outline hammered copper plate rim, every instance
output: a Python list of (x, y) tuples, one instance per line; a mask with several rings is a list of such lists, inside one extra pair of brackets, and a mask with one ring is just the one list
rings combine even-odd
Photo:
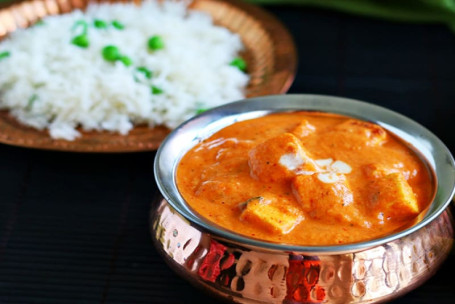
[[(161, 126), (153, 128), (141, 125), (137, 126), (127, 135), (123, 136), (116, 133), (79, 130), (83, 136), (73, 141), (55, 140), (50, 137), (47, 131), (42, 131), (22, 125), (14, 118), (10, 116), (6, 110), (1, 110), (0, 115), (0, 143), (28, 148), (71, 152), (112, 153), (150, 151), (156, 150), (170, 130)], [(210, 10), (214, 6), (229, 11), (231, 15), (240, 16), (263, 32), (265, 40), (270, 40), (273, 48), (273, 69), (271, 73), (261, 74), (253, 80), (255, 71), (250, 71), (252, 79), (247, 87), (246, 98), (255, 97), (266, 95), (286, 93), (294, 79), (297, 66), (297, 54), (294, 42), (290, 34), (280, 21), (260, 7), (236, 0), (194, 0), (190, 7), (210, 12), (216, 24), (218, 20)], [(36, 16), (43, 13), (35, 13), (35, 20), (29, 20), (23, 11), (30, 10), (36, 10), (36, 5), (40, 4), (62, 13), (72, 7), (74, 8), (83, 6), (86, 2), (101, 2), (103, 1), (65, 0), (31, 0), (20, 3), (11, 4), (5, 8), (0, 9), (0, 14), (9, 13), (15, 16), (14, 27), (21, 27), (24, 17), (29, 26), (37, 20)], [(120, 0), (108, 2), (129, 2)], [(45, 15), (52, 14), (46, 10)], [(229, 24), (222, 24), (229, 28)], [(242, 40), (246, 37), (241, 34)], [(258, 66), (263, 69), (268, 67)], [(130, 2), (141, 2), (136, 0)], [(2, 32), (0, 27), (0, 38)]]

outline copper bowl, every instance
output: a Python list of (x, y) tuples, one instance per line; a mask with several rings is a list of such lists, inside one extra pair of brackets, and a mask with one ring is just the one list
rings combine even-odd
[[(210, 15), (216, 24), (227, 28), (241, 37), (245, 50), (242, 55), (247, 63), (250, 80), (245, 92), (246, 97), (254, 97), (273, 94), (286, 93), (293, 82), (297, 67), (297, 52), (291, 35), (280, 21), (264, 10), (258, 7), (239, 0), (193, 0), (188, 8), (201, 11)], [(156, 150), (171, 130), (163, 126), (157, 126), (153, 128), (143, 125), (136, 126), (127, 136), (108, 132), (82, 131), (83, 136), (73, 141), (55, 140), (50, 137), (47, 131), (41, 131), (20, 124), (17, 120), (10, 116), (8, 111), (2, 110), (0, 114), (0, 143), (31, 148), (79, 152), (128, 152)], [(139, 5), (143, 0), (29, 0), (14, 4), (17, 0), (11, 0), (6, 4), (0, 3), (0, 40), (4, 39), (9, 34), (21, 28), (26, 28), (33, 25), (42, 18), (47, 16), (67, 13), (77, 9), (83, 10), (89, 3), (106, 2), (133, 2)]]
[[(243, 303), (366, 303), (388, 301), (405, 293), (421, 284), (432, 276), (448, 255), (453, 244), (454, 222), (448, 207), (455, 191), (455, 164), (450, 152), (438, 138), (419, 124), (399, 114), (378, 106), (344, 98), (310, 95), (283, 95), (249, 99), (217, 108), (192, 119), (181, 125), (168, 136), (158, 151), (155, 160), (155, 177), (163, 198), (153, 207), (151, 227), (155, 246), (172, 268), (192, 283), (228, 300)], [(175, 179), (176, 167), (181, 157), (194, 145), (224, 127), (235, 122), (265, 115), (269, 113), (293, 110), (315, 110), (341, 114), (377, 123), (412, 145), (426, 160), (436, 177), (437, 185), (433, 202), (416, 224), (402, 231), (377, 239), (350, 244), (329, 246), (298, 246), (273, 243), (249, 238), (215, 226), (208, 221), (197, 216), (187, 205), (178, 191)]]

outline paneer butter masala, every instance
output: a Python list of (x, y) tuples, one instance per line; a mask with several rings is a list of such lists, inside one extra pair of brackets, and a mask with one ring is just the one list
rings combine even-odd
[(378, 125), (338, 115), (313, 112), (290, 112), (273, 114), (258, 118), (235, 123), (219, 131), (190, 150), (181, 160), (177, 169), (177, 183), (179, 191), (190, 206), (203, 217), (227, 229), (253, 238), (282, 243), (301, 245), (332, 245), (356, 242), (383, 236), (411, 225), (419, 213), (425, 209), (433, 197), (434, 185), (432, 175), (420, 157), (402, 141)]

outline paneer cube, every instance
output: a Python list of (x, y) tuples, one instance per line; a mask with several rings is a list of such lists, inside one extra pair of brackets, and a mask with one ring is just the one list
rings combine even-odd
[[(405, 169), (403, 165), (395, 167), (387, 167), (383, 165), (375, 164), (373, 164), (363, 165), (362, 170), (365, 176), (369, 179), (382, 177), (392, 173), (402, 173), (406, 180), (408, 180), (415, 176), (408, 170)], [(413, 173), (416, 174), (416, 172)]]
[(368, 146), (377, 146), (381, 145), (386, 141), (387, 135), (386, 131), (378, 125), (371, 123), (363, 121), (355, 120), (348, 120), (335, 127), (335, 131), (338, 132), (346, 133), (352, 138), (356, 138), (363, 143)]
[(301, 205), (304, 212), (314, 219), (323, 219), (329, 222), (344, 222), (358, 224), (364, 223), (358, 211), (354, 205), (354, 198), (347, 180), (343, 175), (339, 175), (332, 173), (320, 173), (311, 175), (297, 175), (292, 182), (293, 193), (297, 200)]
[(240, 181), (234, 180), (228, 180), (220, 178), (217, 180), (211, 180), (203, 181), (199, 184), (195, 190), (195, 195), (202, 197), (210, 198), (211, 201), (215, 202), (225, 200), (226, 197), (232, 198), (235, 195), (237, 195), (237, 189), (239, 189), (241, 185)]
[(362, 166), (362, 170), (365, 176), (369, 179), (376, 179), (385, 176), (385, 175), (398, 172), (398, 170), (392, 168), (392, 169), (381, 165), (375, 164), (370, 164)]
[(303, 138), (309, 135), (314, 132), (315, 132), (316, 128), (312, 125), (306, 120), (304, 120), (302, 121), (290, 132), (300, 138)]
[(302, 212), (293, 206), (289, 202), (283, 201), (272, 200), (262, 197), (258, 197), (248, 201), (241, 214), (240, 219), (248, 222), (254, 225), (260, 226), (267, 230), (284, 234), (288, 233), (303, 219)]
[(290, 133), (283, 133), (258, 145), (249, 151), (249, 157), (248, 161), (250, 168), (251, 175), (255, 178), (262, 181), (267, 182), (286, 181), (295, 176), (296, 172), (301, 171), (313, 172), (317, 171), (317, 166), (303, 147), (300, 140), (294, 135)]
[(419, 213), (419, 208), (416, 197), (411, 187), (406, 180), (402, 173), (396, 172), (372, 180), (368, 188), (368, 198), (369, 206), (374, 213), (382, 214), (384, 219), (395, 220), (403, 220), (411, 218), (415, 216)]

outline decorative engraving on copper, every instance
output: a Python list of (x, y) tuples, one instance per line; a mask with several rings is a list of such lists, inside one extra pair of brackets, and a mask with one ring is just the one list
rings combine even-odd
[[(215, 23), (225, 27), (240, 35), (247, 50), (241, 55), (246, 59), (251, 78), (246, 90), (246, 97), (253, 97), (287, 92), (295, 76), (297, 64), (297, 54), (293, 40), (286, 28), (274, 17), (265, 11), (259, 8), (238, 0), (194, 0), (190, 7), (194, 9), (204, 11), (212, 16)], [(163, 127), (150, 128), (146, 126), (136, 126), (127, 136), (106, 132), (87, 132), (81, 131), (82, 137), (73, 141), (53, 140), (46, 131), (41, 131), (21, 125), (5, 111), (0, 111), (0, 143), (31, 148), (67, 151), (88, 152), (128, 152), (153, 150), (157, 149), (170, 130)], [(11, 5), (0, 10), (0, 40), (19, 28), (25, 28), (34, 24), (42, 17), (69, 12), (77, 8), (83, 9), (89, 2), (103, 2), (88, 0), (33, 0)], [(118, 0), (113, 0), (104, 2), (132, 2), (140, 4), (139, 0), (126, 1)]]
[(449, 254), (453, 243), (453, 218), (448, 208), (430, 224), (411, 234), (391, 242), (365, 250), (342, 254), (322, 254), (315, 256), (309, 256), (301, 253), (270, 250), (251, 247), (246, 244), (239, 245), (206, 232), (191, 225), (163, 199), (153, 207), (151, 217), (152, 237), (157, 248), (171, 267), (194, 284), (209, 291), (214, 295), (240, 303), (371, 303), (390, 300), (423, 283), (435, 272)]

